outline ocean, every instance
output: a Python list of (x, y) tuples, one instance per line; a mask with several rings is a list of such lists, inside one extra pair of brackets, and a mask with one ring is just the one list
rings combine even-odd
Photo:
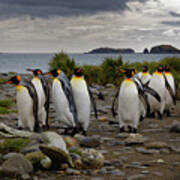
[[(0, 73), (13, 72), (23, 73), (27, 73), (26, 69), (29, 68), (39, 68), (43, 70), (44, 71), (48, 71), (49, 66), (48, 64), (55, 54), (51, 53), (3, 53), (1, 54), (0, 55)], [(141, 53), (127, 54), (90, 54), (74, 53), (72, 54), (67, 54), (72, 58), (74, 58), (77, 64), (82, 65), (86, 64), (89, 65), (97, 65), (101, 64), (106, 57), (115, 57), (122, 56), (123, 60), (126, 62), (134, 62), (153, 61), (157, 61), (166, 57), (180, 57), (180, 54), (145, 54)]]

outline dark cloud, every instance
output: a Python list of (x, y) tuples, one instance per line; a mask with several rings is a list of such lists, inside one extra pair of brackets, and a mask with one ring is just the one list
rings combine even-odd
[(16, 16), (27, 15), (35, 17), (39, 17), (60, 16), (72, 16), (81, 15), (92, 14), (100, 12), (109, 11), (121, 11), (127, 8), (127, 2), (134, 1), (144, 2), (148, 0), (0, 0), (0, 17), (9, 17)]
[(180, 13), (178, 13), (171, 11), (170, 14), (171, 16), (176, 17), (180, 17)]
[(180, 26), (180, 21), (162, 21), (161, 24), (173, 26)]

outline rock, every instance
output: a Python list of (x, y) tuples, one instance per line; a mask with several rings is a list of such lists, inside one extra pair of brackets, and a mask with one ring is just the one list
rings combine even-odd
[(108, 174), (119, 176), (124, 176), (126, 174), (118, 169), (116, 169), (114, 170), (108, 171)]
[(108, 117), (104, 116), (100, 116), (98, 119), (101, 121), (108, 121)]
[(146, 179), (146, 175), (142, 174), (136, 174), (134, 175), (133, 175), (127, 178), (127, 180), (144, 180), (145, 177)]
[(168, 144), (167, 144), (163, 142), (151, 142), (149, 143), (148, 143), (144, 146), (148, 149), (156, 149), (169, 148)]
[(46, 169), (50, 169), (50, 168), (52, 164), (52, 162), (50, 158), (48, 157), (45, 158), (40, 161), (40, 162), (43, 168)]
[(128, 138), (129, 136), (129, 134), (127, 133), (120, 133), (116, 135), (116, 138)]
[(81, 174), (80, 171), (73, 169), (70, 168), (66, 169), (66, 174), (69, 175), (80, 175)]
[(180, 153), (180, 147), (177, 147), (173, 145), (171, 145), (170, 148), (170, 150), (176, 153)]
[(140, 162), (132, 162), (131, 164), (124, 166), (127, 168), (133, 168), (142, 169), (146, 169), (147, 167), (142, 165)]
[(138, 147), (140, 148), (136, 148), (136, 151), (144, 154), (158, 154), (159, 152), (159, 150), (153, 149), (148, 149), (148, 150), (142, 147)]
[(53, 146), (59, 148), (67, 153), (68, 153), (68, 151), (66, 147), (66, 144), (63, 139), (62, 136), (61, 136), (54, 132), (46, 131), (47, 132), (43, 132), (42, 135), (42, 139), (44, 143), (50, 145), (48, 146)]
[(89, 180), (104, 180), (104, 178), (100, 177), (94, 177)]
[(61, 165), (59, 164), (66, 163), (70, 165), (70, 167), (73, 167), (73, 165), (71, 157), (69, 154), (70, 153), (68, 153), (62, 149), (59, 148), (54, 146), (48, 145), (40, 145), (40, 150), (52, 160), (52, 167), (56, 169), (57, 168)]
[(83, 168), (90, 168), (94, 169), (101, 168), (103, 166), (104, 162), (104, 156), (99, 152), (94, 149), (86, 149), (82, 151), (82, 156), (81, 156), (83, 164)]
[(170, 132), (180, 133), (180, 122), (176, 121), (174, 121), (170, 129)]
[(63, 136), (63, 138), (68, 148), (74, 147), (78, 147), (79, 145), (78, 141), (76, 141), (78, 140), (74, 138), (69, 136)]
[(43, 168), (41, 162), (41, 160), (46, 159), (46, 156), (40, 151), (36, 151), (38, 152), (32, 152), (25, 155), (27, 156), (25, 156), (32, 164), (35, 170), (40, 169), (42, 169)]
[(28, 174), (33, 172), (33, 167), (30, 162), (31, 161), (29, 161), (21, 154), (15, 154), (15, 155), (11, 157), (2, 164), (2, 173), (8, 176), (12, 175), (14, 176), (19, 175)]
[(2, 157), (3, 160), (7, 160), (15, 155), (19, 154), (17, 153), (11, 152), (7, 154), (6, 154), (3, 156)]
[(95, 136), (97, 135), (86, 137), (81, 135), (77, 135), (75, 136), (79, 142), (80, 146), (85, 147), (91, 148), (95, 148), (97, 147), (101, 144), (101, 140), (100, 142), (101, 139), (100, 136)]
[(126, 145), (131, 145), (142, 144), (146, 141), (146, 137), (145, 139), (142, 135), (138, 134), (130, 134), (128, 138), (126, 138), (124, 142), (125, 142)]

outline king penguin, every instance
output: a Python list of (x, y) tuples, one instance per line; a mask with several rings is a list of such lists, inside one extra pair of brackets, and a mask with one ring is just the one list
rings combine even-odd
[(34, 76), (32, 80), (31, 81), (35, 88), (37, 93), (38, 99), (38, 118), (40, 126), (44, 129), (48, 129), (49, 128), (48, 121), (49, 104), (49, 100), (50, 96), (48, 84), (43, 75), (42, 71), (39, 69), (28, 69), (26, 70), (32, 72)]
[(152, 76), (149, 72), (148, 66), (144, 65), (146, 66), (143, 66), (142, 70), (141, 77), (140, 76), (141, 81), (143, 84), (144, 85), (149, 83), (152, 77)]
[(141, 106), (140, 108), (141, 103), (139, 97), (138, 89), (136, 83), (130, 78), (132, 78), (134, 74), (133, 71), (135, 70), (131, 69), (126, 69), (125, 72), (126, 78), (121, 84), (118, 94), (118, 116), (120, 127), (120, 131), (122, 132), (128, 129), (130, 133), (136, 133), (137, 131), (138, 126), (141, 113)]
[(159, 65), (157, 69), (153, 74), (148, 86), (154, 90), (159, 94), (161, 101), (159, 102), (152, 96), (148, 94), (148, 101), (150, 105), (150, 112), (152, 117), (154, 117), (156, 112), (158, 113), (158, 118), (161, 119), (164, 112), (165, 106), (166, 87), (165, 86), (165, 79), (163, 75), (163, 69), (162, 65)]
[(72, 75), (71, 83), (72, 89), (75, 102), (75, 104), (77, 109), (77, 113), (79, 122), (79, 125), (83, 132), (83, 135), (86, 135), (90, 120), (91, 105), (91, 101), (94, 109), (96, 120), (97, 118), (97, 114), (96, 105), (89, 87), (88, 86), (85, 80), (83, 75), (83, 71), (81, 68), (76, 68), (78, 69), (75, 69), (73, 77)]
[(171, 111), (172, 107), (176, 104), (176, 99), (175, 95), (176, 97), (175, 85), (174, 78), (170, 71), (170, 67), (166, 65), (164, 68), (164, 75), (166, 87), (166, 94), (165, 99), (166, 97), (165, 102), (166, 100), (165, 108), (165, 112), (167, 116), (170, 116), (171, 115)]
[(21, 129), (28, 129), (31, 131), (39, 131), (38, 115), (38, 111), (37, 100), (38, 102), (37, 94), (35, 88), (31, 82), (27, 83), (24, 85), (20, 84), (21, 80), (21, 77), (18, 75), (9, 79), (6, 83), (7, 84), (15, 84), (16, 86), (16, 98), (18, 114), (18, 128)]
[(55, 69), (45, 74), (50, 75), (54, 76), (53, 77), (52, 90), (52, 96), (53, 104), (55, 108), (57, 115), (59, 119), (65, 126), (65, 134), (68, 134), (68, 131), (72, 129), (73, 129), (72, 135), (74, 135), (76, 133), (77, 129), (78, 118), (77, 117), (76, 107), (74, 101), (71, 85), (69, 80), (67, 77), (64, 73), (64, 72), (59, 69)]

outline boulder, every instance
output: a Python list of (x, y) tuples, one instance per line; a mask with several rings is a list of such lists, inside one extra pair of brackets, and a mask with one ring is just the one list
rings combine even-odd
[(180, 133), (180, 122), (176, 121), (174, 121), (170, 129), (170, 132)]
[(73, 167), (73, 165), (71, 157), (69, 154), (70, 153), (68, 153), (62, 149), (55, 146), (49, 145), (42, 145), (44, 144), (40, 145), (40, 147), (39, 147), (41, 151), (51, 159), (52, 163), (52, 168), (57, 169), (55, 168), (59, 168), (62, 163), (66, 163), (70, 165), (70, 167)]
[(128, 138), (125, 139), (125, 143), (126, 145), (130, 145), (143, 144), (146, 140), (146, 138), (139, 134), (130, 134)]
[(23, 156), (25, 155), (19, 154), (15, 154), (15, 155), (9, 158), (2, 164), (2, 173), (8, 176), (16, 176), (21, 175), (28, 174), (33, 172), (33, 167), (29, 160), (28, 160)]

